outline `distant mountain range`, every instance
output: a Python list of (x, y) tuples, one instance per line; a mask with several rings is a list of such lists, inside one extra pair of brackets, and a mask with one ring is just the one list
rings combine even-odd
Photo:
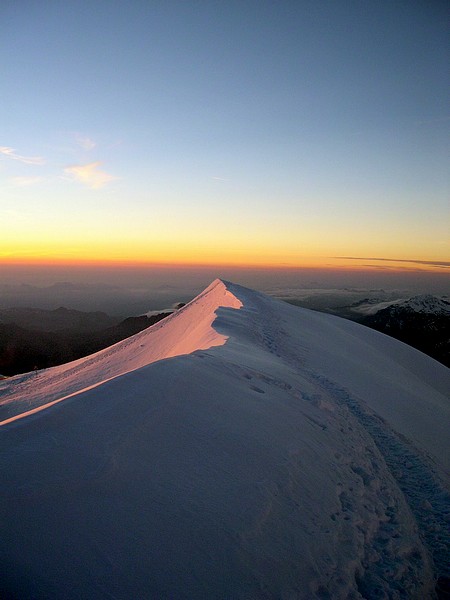
[(440, 298), (430, 295), (420, 295), (411, 298), (408, 300), (392, 305), (391, 308), (395, 310), (403, 312), (407, 311), (412, 312), (431, 315), (432, 314), (450, 316), (450, 302), (442, 298)]
[(32, 308), (14, 307), (16, 308), (0, 309), (0, 324), (14, 324), (22, 328), (37, 331), (46, 331), (77, 330), (96, 331), (117, 325), (124, 317), (112, 317), (103, 312), (98, 311), (92, 312), (87, 312), (61, 307), (55, 310), (47, 310), (36, 308)]
[(363, 324), (393, 337), (416, 348), (449, 367), (450, 367), (450, 302), (443, 299), (428, 295), (421, 295), (399, 303), (395, 303), (371, 315), (367, 315), (358, 321)]

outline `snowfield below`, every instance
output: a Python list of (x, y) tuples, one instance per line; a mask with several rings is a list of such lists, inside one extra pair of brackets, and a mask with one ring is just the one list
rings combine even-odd
[(218, 279), (188, 305), (152, 327), (105, 350), (69, 364), (0, 381), (1, 557), (3, 576), (0, 583), (0, 597), (27, 599), (230, 599), (442, 599), (449, 580), (450, 372), (446, 367), (402, 343), (347, 320), (299, 308)]

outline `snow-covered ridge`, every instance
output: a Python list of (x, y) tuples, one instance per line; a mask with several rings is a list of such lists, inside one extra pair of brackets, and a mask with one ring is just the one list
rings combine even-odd
[(450, 315), (450, 302), (440, 298), (430, 295), (419, 295), (397, 304), (391, 305), (391, 308), (395, 308), (404, 309), (420, 313), (439, 315)]
[(0, 382), (0, 401), (4, 419), (13, 418), (0, 429), (0, 476), (3, 483), (0, 498), (0, 559), (5, 576), (0, 583), (0, 596), (27, 598), (154, 598), (169, 600), (294, 598), (301, 600), (384, 598), (434, 599), (438, 578), (442, 588), (448, 573), (449, 439), (449, 370), (414, 349), (350, 321), (288, 305), (232, 283), (217, 280), (189, 304), (151, 328), (94, 355), (66, 365)]
[(243, 305), (227, 288), (224, 282), (217, 279), (188, 304), (162, 321), (131, 337), (94, 354), (63, 365), (47, 369), (37, 373), (31, 373), (17, 376), (0, 385), (0, 425), (8, 423), (12, 419), (34, 413), (39, 407), (52, 405), (56, 402), (96, 386), (123, 374), (136, 370), (157, 361), (224, 344), (227, 338), (212, 327), (218, 308), (239, 308)]

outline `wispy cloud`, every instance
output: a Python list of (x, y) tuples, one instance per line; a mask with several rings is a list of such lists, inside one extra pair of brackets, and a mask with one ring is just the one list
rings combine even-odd
[(23, 163), (28, 164), (37, 165), (41, 165), (45, 163), (45, 159), (42, 157), (28, 157), (22, 156), (16, 153), (14, 149), (9, 147), (4, 146), (0, 146), (0, 153), (9, 158), (13, 160), (17, 160)]
[(64, 172), (70, 175), (75, 180), (87, 186), (92, 189), (98, 189), (103, 187), (108, 183), (116, 179), (116, 177), (100, 170), (101, 161), (97, 161), (83, 165), (76, 165), (65, 168)]
[(75, 137), (77, 143), (82, 149), (87, 151), (91, 150), (97, 146), (96, 142), (90, 138), (86, 136), (84, 136), (80, 134), (76, 134)]
[(17, 176), (9, 178), (13, 186), (18, 187), (27, 187), (35, 185), (41, 183), (43, 180), (43, 178), (38, 176), (35, 177), (31, 176)]
[(341, 256), (339, 257), (335, 257), (333, 258), (344, 260), (355, 260), (362, 261), (360, 260), (371, 261), (393, 262), (400, 263), (407, 263), (423, 265), (445, 268), (450, 268), (450, 261), (434, 261), (428, 260), (406, 259), (385, 258), (373, 257), (357, 257)]

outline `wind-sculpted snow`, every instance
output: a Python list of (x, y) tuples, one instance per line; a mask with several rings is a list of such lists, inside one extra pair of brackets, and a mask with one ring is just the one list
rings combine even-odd
[(4, 385), (0, 385), (0, 425), (26, 413), (34, 413), (42, 407), (69, 397), (96, 386), (110, 379), (160, 360), (223, 344), (226, 340), (226, 336), (220, 335), (211, 326), (215, 318), (215, 310), (224, 307), (240, 308), (241, 302), (229, 292), (221, 281), (216, 280), (201, 294), (175, 314), (142, 332), (95, 354), (61, 366), (15, 377), (12, 386), (9, 381)]
[(287, 305), (248, 289), (218, 280), (182, 310), (153, 327), (100, 353), (64, 366), (1, 382), (4, 427), (0, 428), (2, 484), (0, 556), (4, 573), (0, 597), (37, 598), (279, 599), (422, 599), (442, 597), (448, 584), (449, 464), (449, 369), (401, 343), (349, 321)]

